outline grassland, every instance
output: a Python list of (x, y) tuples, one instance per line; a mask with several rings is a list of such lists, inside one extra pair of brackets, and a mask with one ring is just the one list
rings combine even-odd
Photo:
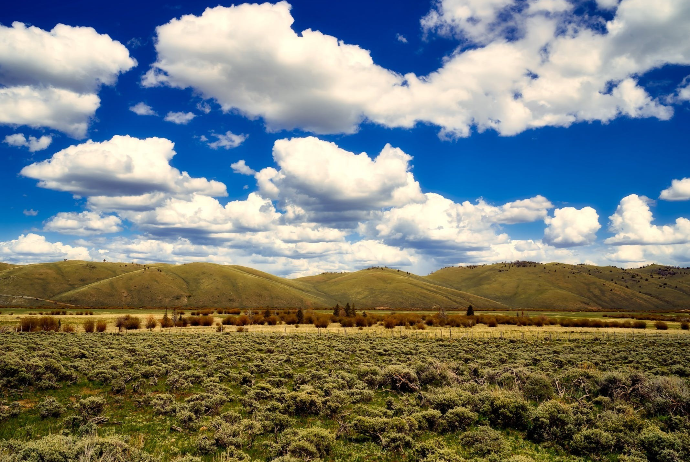
[(0, 268), (0, 306), (107, 307), (178, 307), (299, 308), (327, 309), (337, 304), (354, 303), (358, 309), (398, 310), (402, 309), (433, 310), (438, 308), (463, 309), (470, 305), (479, 310), (594, 311), (677, 311), (690, 309), (690, 270), (657, 266), (650, 266), (633, 270), (585, 265), (521, 263), (445, 268), (424, 277), (388, 268), (372, 268), (350, 273), (330, 273), (295, 279), (282, 278), (246, 267), (198, 263), (179, 265), (68, 261), (21, 266), (3, 264)]

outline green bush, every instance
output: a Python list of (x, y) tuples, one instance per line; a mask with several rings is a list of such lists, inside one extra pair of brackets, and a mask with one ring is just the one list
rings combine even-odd
[(550, 379), (542, 374), (532, 374), (527, 379), (523, 387), (523, 393), (526, 399), (539, 402), (545, 401), (552, 398), (554, 395), (554, 389)]
[(65, 409), (54, 397), (47, 396), (38, 405), (37, 407), (39, 414), (42, 418), (54, 417), (58, 417), (64, 413)]
[(474, 456), (484, 457), (503, 454), (508, 451), (508, 445), (501, 433), (486, 426), (481, 426), (475, 430), (466, 432), (461, 435), (459, 440), (462, 445), (467, 447), (470, 453)]
[(616, 440), (613, 436), (606, 432), (599, 429), (587, 429), (575, 434), (573, 441), (573, 448), (575, 452), (592, 458), (596, 460), (602, 459), (607, 454), (611, 453), (614, 449)]
[(478, 414), (469, 410), (469, 409), (462, 407), (457, 407), (448, 411), (443, 418), (444, 426), (445, 430), (453, 432), (458, 431), (465, 431), (478, 420)]
[(550, 400), (543, 403), (537, 408), (528, 433), (531, 439), (537, 442), (554, 442), (564, 446), (569, 443), (576, 430), (575, 425), (575, 420), (570, 406), (566, 405), (554, 400)]

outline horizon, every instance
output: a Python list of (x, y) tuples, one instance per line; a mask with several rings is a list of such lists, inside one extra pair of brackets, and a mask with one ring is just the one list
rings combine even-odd
[(381, 265), (421, 275), (447, 267), (528, 261), (637, 268), (653, 264), (683, 268), (690, 266), (690, 129), (690, 4), (682, 0), (501, 0), (488, 4), (471, 0), (312, 2), (306, 0), (226, 6), (188, 1), (105, 4), (54, 4), (33, 0), (6, 6), (0, 13), (0, 192), (0, 261), (18, 264), (65, 260), (178, 263), (202, 262), (246, 266), (289, 279), (328, 272), (350, 272)]

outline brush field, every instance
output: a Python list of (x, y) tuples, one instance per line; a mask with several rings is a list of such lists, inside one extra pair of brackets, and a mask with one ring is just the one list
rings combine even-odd
[(342, 335), (341, 329), (307, 333), (293, 327), (289, 335), (274, 331), (212, 333), (130, 332), (126, 334), (0, 333), (0, 461), (294, 461), (505, 461), (518, 462), (596, 460), (625, 461), (681, 461), (690, 459), (690, 335), (612, 336), (602, 331), (587, 336), (487, 337), (472, 329), (473, 337), (450, 337), (412, 331), (388, 332), (384, 336), (352, 329), (353, 335)]

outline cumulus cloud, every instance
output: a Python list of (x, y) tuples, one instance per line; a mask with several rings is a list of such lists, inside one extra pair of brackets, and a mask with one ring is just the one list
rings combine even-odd
[(196, 115), (190, 112), (184, 113), (186, 112), (168, 112), (163, 120), (170, 122), (181, 125), (185, 125), (191, 121)]
[(577, 209), (573, 207), (566, 207), (554, 210), (554, 216), (545, 218), (546, 227), (544, 234), (544, 242), (555, 247), (570, 247), (586, 245), (590, 245), (596, 241), (596, 233), (601, 227), (598, 220), (598, 214), (592, 207), (585, 207), (581, 209)]
[(142, 116), (154, 116), (158, 114), (152, 109), (152, 107), (143, 102), (138, 103), (129, 107), (130, 111)]
[[(549, 209), (553, 208), (552, 203), (543, 196), (539, 195), (534, 197), (517, 201), (509, 202), (496, 209), (492, 221), (496, 223), (512, 224), (532, 222), (546, 218)], [(482, 203), (486, 210), (491, 210), (488, 206)]]
[(246, 200), (230, 201), (224, 207), (214, 198), (200, 194), (195, 194), (189, 199), (168, 198), (162, 205), (152, 210), (137, 212), (121, 212), (120, 214), (143, 229), (161, 234), (197, 231), (204, 234), (230, 232), (258, 231), (272, 228), (276, 224), (279, 217), (271, 201), (263, 198), (257, 194), (251, 192)]
[(677, 219), (674, 225), (668, 225), (660, 226), (652, 224), (653, 218), (650, 206), (653, 202), (648, 197), (632, 194), (622, 199), (614, 214), (610, 216), (610, 230), (615, 233), (613, 237), (606, 239), (604, 243), (616, 245), (641, 245), (664, 244), (684, 244), (690, 242), (690, 220), (681, 217)]
[(378, 97), (380, 90), (402, 83), (399, 76), (374, 64), (369, 52), (354, 45), (347, 45), (330, 36), (308, 29), (298, 34), (290, 28), (293, 22), (289, 4), (282, 2), (275, 4), (245, 4), (229, 7), (207, 8), (201, 16), (187, 15), (158, 27), (156, 44), (157, 60), (142, 81), (144, 86), (166, 85), (177, 88), (194, 88), (206, 98), (216, 100), (225, 112), (235, 109), (252, 118), (263, 117), (270, 130), (301, 128), (317, 133), (354, 132), (363, 118), (362, 107)]
[[(176, 88), (193, 88), (206, 98), (216, 100), (225, 112), (236, 110), (251, 118), (262, 117), (270, 130), (299, 128), (317, 133), (353, 133), (364, 119), (388, 127), (410, 128), (420, 122), (439, 126), (442, 137), (468, 136), (472, 130), (495, 130), (504, 135), (512, 135), (531, 128), (564, 126), (583, 121), (610, 121), (618, 117), (652, 117), (667, 121), (674, 110), (653, 98), (637, 81), (638, 76), (663, 65), (690, 65), (690, 45), (685, 39), (690, 31), (690, 7), (685, 0), (660, 0), (652, 7), (645, 0), (622, 0), (609, 22), (574, 13), (572, 4), (564, 0), (441, 0), (421, 22), (427, 33), (439, 33), (469, 40), (472, 46), (459, 48), (444, 60), (442, 67), (426, 76), (397, 74), (374, 63), (368, 51), (310, 29), (298, 33), (292, 29), (293, 20), (287, 3), (208, 8), (201, 16), (188, 15), (157, 27), (157, 60), (141, 82), (146, 86), (165, 85)], [(603, 2), (601, 6), (613, 6), (613, 2)]]
[(241, 160), (231, 164), (231, 167), (234, 172), (237, 173), (244, 175), (255, 175), (257, 172), (246, 165), (245, 160), (241, 159)]
[(45, 127), (52, 128), (67, 134), (75, 138), (81, 138), (85, 137), (90, 119), (100, 105), (100, 100), (96, 94), (81, 94), (68, 90), (50, 87), (44, 88), (36, 88), (29, 86), (0, 87), (0, 124), (19, 125), (26, 125), (34, 128)]
[(199, 193), (214, 196), (223, 196), (227, 194), (224, 184), (203, 178), (191, 178), (187, 172), (182, 172), (170, 166), (169, 162), (175, 154), (173, 142), (163, 138), (154, 138), (140, 139), (128, 136), (114, 136), (111, 140), (100, 142), (89, 141), (63, 149), (55, 154), (49, 159), (29, 165), (21, 170), (21, 175), (39, 180), (39, 187), (68, 192), (82, 196), (106, 196), (110, 197), (137, 196), (158, 192), (174, 194), (186, 194)]
[(280, 202), (283, 208), (292, 207), (307, 214), (309, 220), (324, 221), (346, 221), (356, 219), (373, 210), (425, 200), (419, 185), (410, 171), (412, 157), (397, 148), (386, 145), (376, 158), (371, 158), (365, 153), (356, 154), (342, 149), (335, 144), (312, 137), (279, 140), (274, 143), (273, 157), (279, 169), (271, 167), (261, 170), (256, 176), (261, 194)]
[(89, 121), (101, 103), (96, 93), (101, 85), (113, 85), (120, 73), (125, 72), (135, 66), (136, 62), (122, 44), (88, 27), (74, 27), (58, 24), (49, 32), (33, 26), (29, 27), (19, 22), (13, 22), (12, 27), (0, 26), (0, 118), (0, 123), (54, 128), (76, 138), (85, 137)]
[(222, 148), (229, 149), (235, 148), (241, 145), (248, 137), (248, 135), (241, 134), (237, 135), (232, 133), (231, 131), (228, 131), (224, 134), (217, 134), (213, 133), (212, 135), (218, 139), (216, 141), (208, 143), (208, 146), (214, 149)]
[(44, 236), (38, 235), (33, 233), (29, 233), (24, 235), (20, 235), (17, 239), (3, 242), (0, 242), (0, 260), (11, 263), (23, 264), (55, 261), (64, 259), (83, 260), (90, 260), (89, 250), (85, 247), (75, 247), (58, 242), (52, 243), (47, 241)]
[(38, 215), (38, 211), (31, 209), (26, 209), (22, 211), (25, 216), (36, 216)]
[(44, 226), (44, 231), (49, 231), (72, 235), (83, 236), (110, 233), (116, 233), (122, 230), (120, 217), (109, 215), (105, 216), (98, 212), (85, 211), (81, 213), (71, 212), (61, 212), (47, 220)]
[(670, 187), (662, 191), (659, 197), (660, 199), (670, 201), (681, 201), (690, 200), (690, 178), (684, 178), (680, 180), (673, 179)]
[(690, 266), (690, 244), (674, 244), (670, 245), (623, 245), (612, 248), (606, 255), (606, 258), (625, 267), (636, 267), (656, 263), (662, 263), (677, 266)]
[(4, 143), (16, 147), (27, 147), (30, 152), (34, 152), (46, 149), (52, 143), (52, 137), (44, 135), (39, 138), (30, 135), (27, 140), (24, 134), (18, 133), (11, 135), (7, 135), (4, 140)]

